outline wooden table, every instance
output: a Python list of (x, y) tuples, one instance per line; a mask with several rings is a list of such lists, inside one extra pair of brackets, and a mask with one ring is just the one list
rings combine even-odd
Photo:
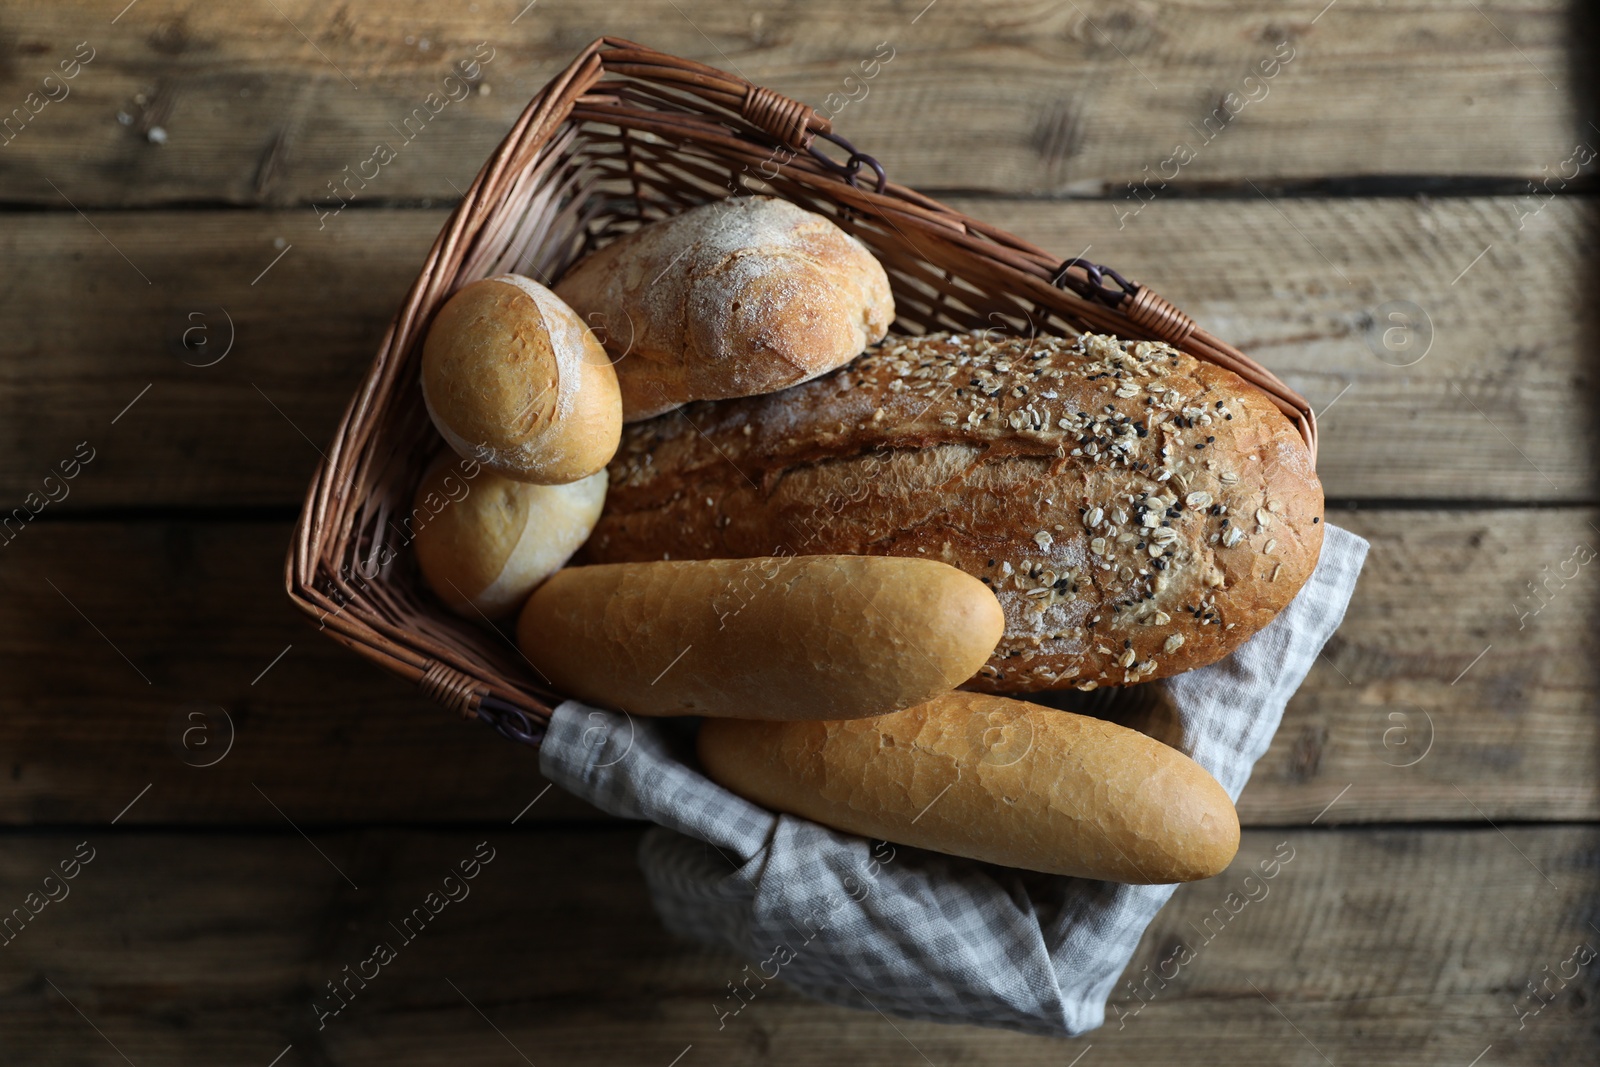
[[(11, 113), (0, 152), (0, 508), (39, 512), (1, 528), (0, 909), (23, 908), (0, 952), (0, 1059), (17, 1064), (837, 1064), (1572, 1064), (1593, 1062), (1600, 1043), (1600, 829), (1595, 461), (1596, 238), (1594, 20), (1585, 7), (1532, 0), (1128, 1), (818, 0), (311, 4), (300, 0), (8, 0), (0, 10), (0, 107)], [(1085, 251), (1159, 290), (1280, 373), (1319, 407), (1330, 519), (1371, 539), (1373, 551), (1350, 615), (1296, 698), (1239, 806), (1248, 830), (1233, 871), (1181, 889), (1147, 936), (1102, 1030), (1066, 1043), (819, 1006), (775, 984), (720, 1030), (713, 1007), (747, 960), (674, 941), (657, 927), (632, 858), (640, 828), (603, 818), (543, 783), (530, 752), (455, 720), (304, 625), (281, 591), (286, 537), (315, 461), (447, 210), (534, 90), (602, 32), (692, 56), (816, 104), (837, 93), (836, 127), (906, 181), (1068, 256)], [(310, 1004), (483, 841), (497, 856), (474, 885), (322, 1030)], [(338, 214), (328, 188), (400, 131), (457, 60), (490, 53), (478, 92), (432, 117)], [(1282, 841), (1297, 858), (1164, 988), (1138, 984)], [(882, 42), (894, 55), (869, 82), (844, 81)]]

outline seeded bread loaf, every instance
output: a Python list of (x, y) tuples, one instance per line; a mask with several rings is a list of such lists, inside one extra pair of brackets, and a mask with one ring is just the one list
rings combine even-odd
[(1322, 493), (1308, 448), (1268, 397), (1232, 373), (1155, 342), (1125, 343), (1109, 336), (1016, 338), (941, 334), (889, 340), (839, 371), (778, 394), (690, 407), (628, 428), (613, 463), (607, 506), (582, 556), (590, 562), (818, 553), (920, 556), (953, 564), (992, 587), (1006, 615), (1006, 635), (969, 687), (997, 693), (1144, 682), (1217, 661), (1270, 621), (1294, 596), (1314, 567), (1322, 540)]

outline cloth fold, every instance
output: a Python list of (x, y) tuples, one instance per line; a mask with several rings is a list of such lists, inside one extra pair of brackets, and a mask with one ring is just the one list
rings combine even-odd
[[(554, 711), (539, 761), (544, 776), (610, 814), (658, 823), (642, 840), (638, 857), (655, 907), (667, 929), (687, 938), (730, 949), (746, 962), (710, 1010), (725, 1028), (773, 981), (782, 981), (817, 999), (911, 1019), (971, 1023), (1055, 1036), (1076, 1036), (1103, 1024), (1106, 1000), (1173, 886), (1135, 886), (1034, 874), (858, 837), (762, 808), (731, 793), (700, 774), (693, 753), (693, 720), (645, 720), (568, 701)], [(1216, 777), (1235, 802), (1277, 728), (1287, 703), (1343, 617), (1369, 546), (1355, 535), (1329, 524), (1316, 569), (1288, 608), (1224, 661), (1143, 687), (1159, 691), (1133, 725), (1190, 755)]]

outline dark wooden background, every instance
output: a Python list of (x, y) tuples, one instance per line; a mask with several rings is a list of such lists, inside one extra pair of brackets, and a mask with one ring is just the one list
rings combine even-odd
[[(1537, 0), (1192, 0), (936, 0), (309, 3), (304, 0), (8, 0), (0, 5), (0, 114), (55, 95), (0, 145), (0, 515), (70, 491), (0, 537), (0, 914), (22, 906), (75, 851), (95, 856), (0, 952), (0, 1059), (9, 1064), (835, 1064), (1575, 1064), (1595, 1061), (1600, 1025), (1600, 882), (1596, 474), (1594, 153), (1600, 142), (1587, 8)], [(1122, 987), (1110, 1026), (1073, 1043), (918, 1023), (814, 1004), (774, 984), (720, 1031), (713, 1007), (748, 960), (676, 942), (659, 930), (631, 859), (640, 833), (545, 787), (530, 753), (449, 716), (305, 626), (281, 592), (287, 533), (323, 444), (446, 213), (533, 91), (602, 32), (694, 57), (819, 105), (885, 41), (895, 56), (836, 117), (837, 128), (906, 181), (1067, 256), (1083, 251), (1158, 289), (1277, 371), (1319, 406), (1330, 517), (1374, 545), (1351, 613), (1295, 700), (1239, 806), (1248, 830), (1234, 871), (1178, 891), (1128, 971), (1136, 980), (1282, 840), (1297, 851), (1283, 875), (1147, 1005)], [(452, 906), (321, 1031), (310, 1003), (483, 840), (497, 851), (467, 900)], [(313, 207), (482, 43), (494, 50), (476, 95), (448, 106), (336, 217)], [(1181, 142), (1200, 147), (1166, 188), (1132, 196)], [(1201, 132), (1231, 91), (1258, 95), (1205, 144)], [(1267, 82), (1243, 79), (1286, 44), (1294, 56)], [(89, 49), (94, 57), (68, 82), (44, 78)], [(46, 481), (74, 456), (93, 456), (70, 482)]]

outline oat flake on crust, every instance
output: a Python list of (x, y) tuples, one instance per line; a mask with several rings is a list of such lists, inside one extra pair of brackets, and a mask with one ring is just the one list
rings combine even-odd
[(1014, 338), (975, 334), (890, 337), (851, 364), (814, 381), (768, 396), (704, 404), (628, 427), (613, 465), (607, 509), (584, 554), (590, 562), (831, 552), (912, 555), (943, 560), (976, 575), (993, 589), (1007, 616), (1006, 636), (971, 686), (996, 692), (1133, 684), (1215, 661), (1271, 620), (1309, 575), (1321, 544), (1322, 492), (1299, 434), (1265, 395), (1235, 375), (1157, 342), (1125, 342), (1110, 336)]

